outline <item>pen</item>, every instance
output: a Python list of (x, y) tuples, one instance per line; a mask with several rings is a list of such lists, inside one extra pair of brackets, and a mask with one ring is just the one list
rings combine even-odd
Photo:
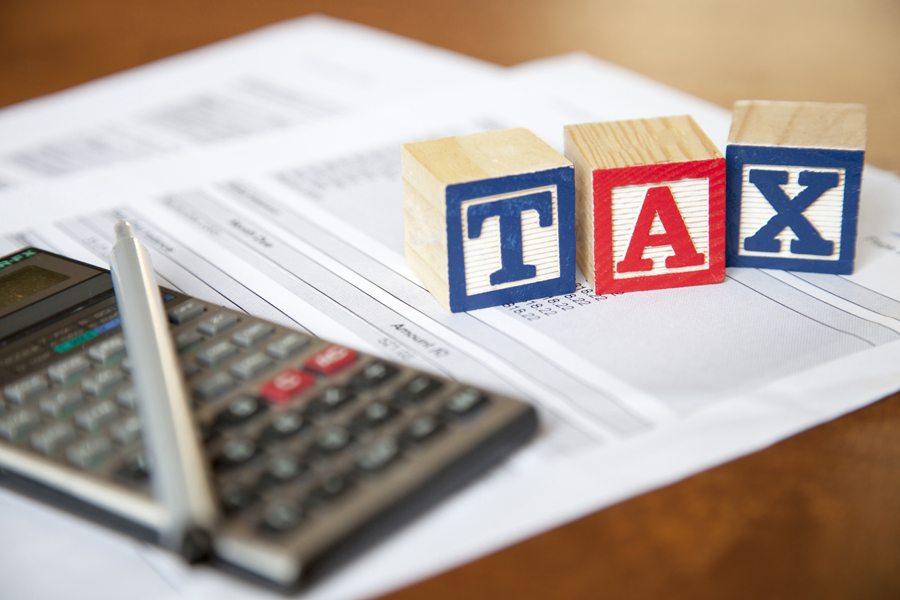
[(189, 410), (188, 397), (148, 252), (134, 236), (130, 223), (119, 221), (114, 226), (116, 241), (112, 250), (111, 267), (113, 282), (138, 402), (145, 444), (148, 452), (154, 494), (168, 515), (168, 523), (160, 537), (162, 545), (181, 554), (191, 563), (210, 557), (212, 543), (209, 532), (216, 519), (216, 509), (210, 485), (208, 471)]

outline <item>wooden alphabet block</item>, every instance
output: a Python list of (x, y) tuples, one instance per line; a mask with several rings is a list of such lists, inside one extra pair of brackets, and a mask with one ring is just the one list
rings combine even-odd
[(404, 144), (401, 149), (406, 253), (408, 267), (447, 310), (457, 312), (573, 292), (575, 288), (574, 194), (574, 171), (571, 163), (527, 129), (518, 128)]
[(854, 267), (860, 189), (866, 138), (866, 109), (864, 105), (802, 102), (740, 101), (735, 104), (733, 121), (726, 151), (727, 173), (727, 211), (726, 262), (728, 266), (754, 267), (850, 275)]
[(578, 264), (598, 294), (669, 288), (723, 282), (724, 275), (725, 159), (690, 116), (671, 117), (565, 126), (565, 153), (576, 167), (576, 223)]

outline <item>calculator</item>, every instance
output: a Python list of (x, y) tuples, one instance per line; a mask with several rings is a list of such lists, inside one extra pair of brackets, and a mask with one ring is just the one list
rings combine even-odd
[[(160, 289), (188, 390), (196, 434), (204, 447), (220, 513), (212, 533), (212, 564), (282, 590), (293, 590), (326, 573), (496, 463), (529, 440), (537, 427), (536, 411), (529, 404), (379, 358), (173, 291)], [(0, 485), (157, 544), (167, 516), (151, 491), (152, 470), (144, 450), (140, 415), (109, 271), (33, 247), (0, 257)]]

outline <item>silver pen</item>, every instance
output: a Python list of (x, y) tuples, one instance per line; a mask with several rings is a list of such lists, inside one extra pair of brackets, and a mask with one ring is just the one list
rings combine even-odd
[(160, 293), (147, 251), (135, 237), (129, 223), (121, 221), (115, 224), (116, 241), (112, 249), (111, 270), (125, 342), (138, 399), (138, 409), (142, 424), (144, 441), (151, 468), (151, 480), (155, 496), (168, 514), (168, 525), (161, 535), (162, 545), (181, 554), (192, 563), (209, 557), (212, 547), (210, 532), (216, 521), (217, 511), (211, 488), (209, 472), (195, 428), (183, 377), (169, 329)]

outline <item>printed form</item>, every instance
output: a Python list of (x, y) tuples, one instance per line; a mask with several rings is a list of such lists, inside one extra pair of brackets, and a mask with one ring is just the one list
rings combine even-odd
[[(414, 45), (433, 76), (446, 66), (450, 85), (425, 96), (406, 91), (387, 102), (365, 99), (342, 114), (305, 120), (302, 124), (264, 128), (211, 142), (182, 140), (178, 150), (92, 163), (74, 148), (70, 160), (91, 165), (62, 173), (28, 173), (20, 157), (75, 138), (65, 127), (40, 126), (44, 141), (20, 131), (1, 151), (0, 172), (17, 175), (0, 195), (5, 211), (0, 252), (30, 244), (105, 266), (113, 238), (112, 222), (127, 217), (149, 249), (162, 285), (414, 366), (534, 401), (543, 423), (536, 439), (499, 468), (457, 494), (306, 593), (309, 598), (365, 598), (413, 582), (621, 500), (752, 451), (900, 389), (900, 179), (870, 167), (864, 178), (856, 274), (844, 277), (729, 268), (725, 284), (597, 297), (581, 275), (574, 294), (457, 314), (447, 313), (405, 268), (398, 145), (406, 141), (524, 125), (561, 150), (563, 124), (690, 113), (723, 150), (731, 117), (727, 111), (581, 54), (544, 60), (504, 71), (361, 28), (318, 18), (303, 34), (337, 40), (345, 32), (371, 53), (395, 51), (411, 61)], [(13, 590), (31, 589), (49, 559), (63, 565), (69, 578), (44, 578), (41, 594), (56, 597), (77, 581), (87, 596), (259, 598), (263, 591), (210, 570), (186, 568), (173, 556), (0, 490), (0, 529), (17, 533), (0, 546), (0, 571)], [(301, 21), (231, 41), (190, 58), (196, 73), (228, 53), (266, 55), (259, 47), (276, 43), (280, 31), (308, 27)], [(90, 90), (15, 107), (33, 120), (65, 110), (89, 110)], [(93, 116), (92, 130), (101, 131), (117, 122), (159, 133), (158, 109)], [(135, 71), (95, 92), (108, 98), (143, 85), (143, 75)], [(243, 128), (243, 112), (216, 112), (217, 132)], [(0, 128), (15, 128), (20, 115), (4, 110)], [(110, 563), (130, 578), (102, 579)], [(452, 91), (452, 78), (470, 79), (465, 92)], [(167, 70), (159, 63), (148, 74), (165, 83)], [(288, 87), (290, 78), (281, 72), (266, 79)], [(147, 97), (147, 107), (173, 100)], [(189, 129), (206, 120), (191, 113)], [(48, 223), (43, 215), (58, 209), (58, 217)], [(332, 90), (315, 88), (324, 99)]]

